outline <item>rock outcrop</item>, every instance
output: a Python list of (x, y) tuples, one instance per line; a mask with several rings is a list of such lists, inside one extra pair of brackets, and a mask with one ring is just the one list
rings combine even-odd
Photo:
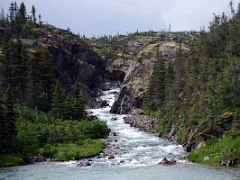
[[(143, 98), (147, 89), (148, 85), (149, 79), (153, 71), (154, 65), (157, 59), (157, 53), (159, 50), (168, 61), (175, 61), (176, 53), (180, 46), (180, 45), (173, 41), (171, 42), (161, 42), (153, 44), (149, 44), (140, 51), (135, 59), (131, 60), (131, 63), (126, 72), (125, 78), (121, 88), (121, 91), (116, 101), (112, 107), (111, 112), (114, 113), (126, 114), (130, 112), (134, 109), (141, 108), (143, 104)], [(188, 52), (188, 47), (181, 43), (181, 48), (183, 53)]]
[(124, 121), (125, 123), (130, 124), (130, 126), (137, 128), (143, 131), (149, 132), (156, 133), (155, 128), (154, 130), (154, 125), (156, 120), (147, 116), (143, 115), (130, 115), (126, 117), (125, 116)]
[[(108, 74), (106, 70), (106, 61), (99, 56), (87, 43), (76, 35), (68, 31), (56, 28), (50, 25), (44, 25), (44, 26), (36, 28), (32, 31), (39, 37), (35, 40), (30, 39), (22, 39), (22, 41), (27, 48), (30, 55), (37, 57), (40, 51), (43, 49), (48, 53), (49, 58), (47, 63), (52, 64), (49, 70), (54, 73), (55, 78), (59, 80), (68, 94), (71, 94), (73, 90), (75, 85), (80, 82), (83, 91), (86, 98), (86, 101), (89, 106), (93, 106), (96, 102), (94, 101), (98, 91), (101, 87), (107, 77)], [(116, 76), (121, 76), (116, 73), (115, 72)]]

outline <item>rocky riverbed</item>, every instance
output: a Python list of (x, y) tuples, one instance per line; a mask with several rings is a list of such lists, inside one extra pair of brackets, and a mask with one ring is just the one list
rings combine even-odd
[(153, 133), (157, 133), (156, 132), (154, 128), (154, 125), (156, 120), (152, 118), (145, 115), (130, 115), (126, 117), (124, 117), (124, 122), (128, 124), (132, 127), (138, 128), (139, 130)]

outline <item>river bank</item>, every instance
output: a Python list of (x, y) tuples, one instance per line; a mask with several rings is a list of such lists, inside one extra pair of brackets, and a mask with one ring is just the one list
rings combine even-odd
[[(239, 167), (240, 164), (239, 153), (240, 152), (239, 137), (234, 137), (225, 135), (221, 138), (216, 138), (211, 140), (198, 142), (198, 145), (195, 145), (193, 149), (192, 146), (187, 158), (192, 162), (196, 163), (209, 165), (214, 166)], [(158, 132), (156, 126), (157, 120), (144, 114), (141, 110), (137, 110), (137, 115), (136, 112), (124, 118), (124, 122), (130, 124), (131, 128), (132, 127), (138, 128), (140, 130), (153, 133), (157, 136), (167, 138), (170, 140), (178, 141), (176, 136), (177, 132), (177, 127), (173, 126), (170, 131), (164, 134)], [(189, 147), (193, 145), (192, 141), (189, 141), (189, 145), (188, 143), (183, 144), (185, 151), (188, 151)]]
[[(190, 163), (186, 160), (182, 160), (186, 155), (186, 153), (181, 145), (177, 144), (166, 139), (157, 137), (152, 133), (145, 132), (132, 127), (128, 124), (124, 123), (124, 118), (127, 116), (108, 113), (112, 104), (119, 89), (114, 89), (112, 90), (104, 91), (102, 94), (101, 99), (106, 100), (110, 106), (94, 109), (88, 109), (88, 113), (106, 122), (111, 131), (110, 136), (106, 139), (107, 147), (99, 156), (89, 159), (84, 159), (84, 162), (80, 160), (61, 162), (45, 162), (22, 166), (0, 169), (0, 179), (5, 180), (14, 180), (17, 178), (27, 180), (43, 179), (54, 180), (66, 180), (64, 179), (74, 180), (80, 177), (85, 180), (105, 179), (110, 180), (114, 179), (118, 180), (123, 179), (136, 179), (140, 180), (159, 179), (168, 179), (173, 180), (178, 179), (191, 180), (193, 176), (197, 180), (202, 180), (205, 173), (204, 180), (221, 179), (229, 180), (239, 178), (239, 171), (236, 169), (214, 168)], [(178, 160), (175, 166), (169, 166), (159, 165), (159, 162), (165, 157)], [(83, 166), (82, 167), (82, 162), (87, 164)], [(89, 167), (88, 162), (92, 164)]]

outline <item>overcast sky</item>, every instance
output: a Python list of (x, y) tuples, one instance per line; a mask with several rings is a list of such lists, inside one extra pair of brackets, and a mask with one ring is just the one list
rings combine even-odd
[[(73, 32), (87, 35), (87, 36), (108, 34), (115, 34), (119, 33), (123, 34), (136, 31), (137, 29), (141, 31), (156, 30), (160, 31), (166, 29), (171, 24), (171, 30), (177, 31), (184, 30), (199, 30), (201, 26), (207, 27), (214, 14), (212, 13), (220, 14), (223, 12), (229, 13), (229, 0), (17, 0), (17, 2), (24, 2), (29, 9), (34, 4), (37, 10), (42, 16), (43, 21), (65, 29), (69, 27)], [(7, 10), (11, 0), (0, 0), (0, 6)], [(240, 1), (240, 0), (233, 0), (236, 6)]]

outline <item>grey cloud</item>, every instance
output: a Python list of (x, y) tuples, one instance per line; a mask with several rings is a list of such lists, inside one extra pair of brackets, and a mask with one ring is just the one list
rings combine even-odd
[[(83, 34), (90, 36), (94, 34), (97, 35), (123, 33), (136, 31), (138, 29), (142, 31), (151, 30), (162, 30), (168, 27), (170, 23), (172, 26), (172, 30), (190, 30), (194, 29), (199, 30), (200, 26), (207, 26), (212, 17), (213, 12), (219, 14), (224, 11), (228, 13), (228, 6), (229, 0), (23, 0), (29, 9), (33, 3), (37, 7), (38, 13), (42, 14), (44, 20), (58, 27), (65, 28), (69, 27), (73, 32)], [(9, 5), (11, 1), (9, 0), (0, 0), (0, 5), (6, 9)], [(240, 0), (235, 0), (236, 5)], [(21, 2), (21, 0), (17, 0), (17, 2)]]

